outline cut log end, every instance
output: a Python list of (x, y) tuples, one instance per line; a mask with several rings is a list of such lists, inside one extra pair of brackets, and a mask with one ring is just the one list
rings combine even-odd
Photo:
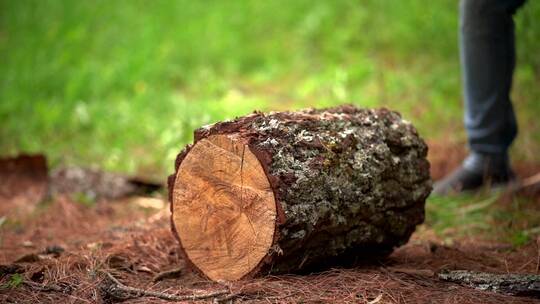
[(268, 179), (262, 166), (247, 144), (229, 135), (213, 135), (199, 141), (193, 146), (180, 165), (175, 179), (173, 197), (173, 224), (187, 259), (206, 276), (210, 279), (232, 281), (240, 279), (254, 271), (268, 253), (272, 245), (276, 226), (276, 201)]

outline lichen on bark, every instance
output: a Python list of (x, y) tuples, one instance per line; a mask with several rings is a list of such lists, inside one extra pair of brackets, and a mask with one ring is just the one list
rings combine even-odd
[(245, 141), (258, 157), (266, 171), (280, 209), (283, 213), (277, 225), (275, 243), (261, 266), (274, 272), (289, 272), (323, 263), (329, 258), (350, 255), (358, 256), (388, 254), (395, 247), (407, 242), (415, 227), (424, 221), (424, 203), (431, 190), (431, 183), (426, 145), (412, 125), (395, 112), (385, 109), (361, 109), (351, 106), (317, 110), (310, 109), (294, 112), (255, 113), (251, 115), (201, 128), (195, 132), (196, 141), (214, 134), (231, 134)]

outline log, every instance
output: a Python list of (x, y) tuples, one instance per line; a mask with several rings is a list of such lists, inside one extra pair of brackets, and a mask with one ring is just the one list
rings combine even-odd
[(412, 125), (395, 112), (386, 109), (370, 110), (347, 106), (320, 110), (311, 109), (294, 112), (255, 113), (229, 121), (216, 123), (196, 130), (194, 144), (187, 146), (177, 157), (174, 174), (168, 179), (172, 229), (180, 244), (181, 252), (190, 266), (212, 280), (233, 281), (263, 273), (287, 273), (338, 262), (346, 257), (358, 259), (369, 256), (384, 257), (396, 247), (406, 243), (417, 225), (423, 223), (425, 200), (432, 189), (426, 145)]

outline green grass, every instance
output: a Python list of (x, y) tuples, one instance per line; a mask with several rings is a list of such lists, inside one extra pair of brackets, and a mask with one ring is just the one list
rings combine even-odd
[(0, 289), (12, 289), (17, 288), (21, 285), (23, 284), (24, 278), (21, 274), (17, 273), (13, 274), (12, 274), (7, 282), (1, 286), (0, 285)]
[(525, 244), (540, 233), (540, 212), (536, 201), (523, 197), (504, 197), (497, 193), (479, 193), (475, 194), (467, 194), (451, 197), (443, 197), (431, 196), (426, 205), (426, 224), (447, 242), (451, 243), (454, 239), (464, 237), (476, 237), (481, 236), (486, 239), (498, 242), (507, 242), (517, 246)]
[[(0, 154), (7, 155), (22, 152), (46, 152), (53, 166), (61, 162), (101, 166), (109, 170), (162, 177), (171, 171), (175, 154), (192, 138), (192, 130), (201, 125), (247, 113), (254, 110), (293, 109), (310, 106), (327, 106), (348, 102), (367, 107), (385, 106), (401, 111), (426, 138), (463, 141), (459, 64), (457, 45), (457, 1), (342, 0), (319, 2), (303, 0), (239, 1), (54, 1), (0, 0)], [(539, 160), (540, 123), (536, 117), (540, 114), (540, 40), (540, 2), (531, 1), (517, 16), (519, 59), (514, 94), (522, 131), (513, 153), (515, 157), (525, 160)]]

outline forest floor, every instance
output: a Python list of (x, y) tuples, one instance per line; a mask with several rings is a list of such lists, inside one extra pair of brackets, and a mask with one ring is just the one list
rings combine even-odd
[[(228, 284), (210, 282), (187, 269), (178, 254), (178, 245), (170, 230), (169, 212), (164, 193), (148, 197), (134, 196), (120, 199), (91, 201), (71, 196), (61, 195), (32, 205), (32, 193), (7, 201), (5, 188), (0, 194), (0, 266), (0, 303), (109, 303), (120, 301), (127, 303), (169, 303), (166, 300), (124, 292), (109, 275), (126, 286), (173, 295), (203, 295), (222, 291), (226, 292), (200, 300), (208, 302), (299, 303), (539, 303), (539, 299), (512, 296), (472, 288), (439, 280), (437, 274), (444, 270), (466, 270), (496, 273), (518, 273), (537, 274), (540, 268), (540, 240), (537, 236), (540, 222), (540, 196), (508, 197), (497, 195), (472, 196), (441, 200), (428, 199), (426, 223), (419, 227), (409, 242), (387, 258), (349, 268), (336, 268), (314, 274), (267, 276)], [(464, 154), (463, 150), (431, 142), (432, 177), (438, 178), (458, 164)], [(540, 164), (521, 164), (516, 166), (519, 175), (524, 178), (540, 170)]]

